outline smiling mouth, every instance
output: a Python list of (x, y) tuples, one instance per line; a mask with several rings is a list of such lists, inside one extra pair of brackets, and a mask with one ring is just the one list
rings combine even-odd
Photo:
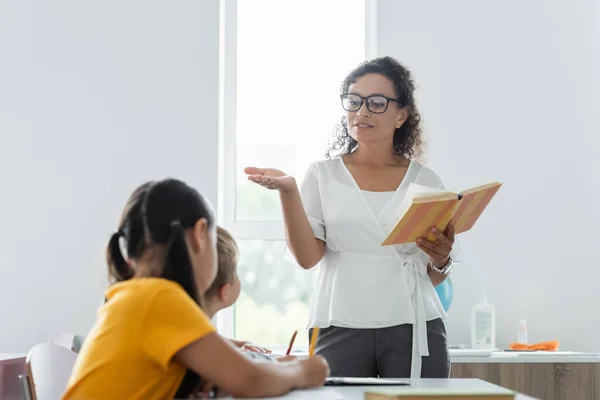
[(367, 124), (354, 124), (355, 127), (362, 128), (371, 128), (374, 126)]

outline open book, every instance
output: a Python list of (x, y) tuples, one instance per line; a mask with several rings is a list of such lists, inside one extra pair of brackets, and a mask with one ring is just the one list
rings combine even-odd
[(450, 221), (454, 220), (456, 234), (470, 230), (474, 225), (499, 189), (502, 184), (498, 182), (493, 182), (488, 184), (472, 188), (459, 193), (447, 192), (415, 194), (411, 204), (382, 244), (383, 246), (415, 242), (420, 237), (426, 237), (431, 241), (435, 240), (434, 235), (430, 233), (430, 229), (434, 226), (441, 231), (445, 230)]

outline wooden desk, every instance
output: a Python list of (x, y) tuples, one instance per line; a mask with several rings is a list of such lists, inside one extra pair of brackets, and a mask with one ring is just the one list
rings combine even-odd
[(579, 355), (575, 356), (563, 355), (543, 355), (537, 356), (533, 354), (522, 356), (515, 354), (509, 354), (494, 353), (488, 357), (451, 357), (451, 378), (478, 378), (516, 391), (527, 395), (546, 400), (600, 400), (600, 356), (594, 355)]
[(18, 376), (25, 373), (25, 364), (26, 354), (18, 353), (14, 354), (0, 353), (0, 399), (7, 400), (20, 400), (21, 396), (19, 387)]

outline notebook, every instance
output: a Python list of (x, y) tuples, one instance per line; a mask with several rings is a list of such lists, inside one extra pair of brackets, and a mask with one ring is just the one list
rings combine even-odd
[(445, 191), (436, 193), (423, 193), (414, 195), (408, 207), (382, 244), (383, 246), (416, 242), (419, 237), (426, 237), (433, 242), (436, 238), (428, 231), (434, 226), (443, 232), (452, 219), (455, 223), (455, 235), (470, 230), (474, 225), (502, 185), (498, 182), (493, 182), (488, 184), (476, 187), (457, 193)]
[(465, 400), (514, 400), (516, 395), (514, 391), (477, 379), (450, 379), (440, 380), (434, 384), (423, 386), (417, 384), (405, 387), (398, 387), (376, 388), (368, 389), (365, 393), (365, 400), (456, 400), (460, 399)]
[(330, 386), (387, 386), (391, 385), (396, 386), (404, 386), (410, 384), (410, 380), (401, 378), (395, 379), (378, 378), (368, 377), (330, 377), (326, 379), (325, 385)]

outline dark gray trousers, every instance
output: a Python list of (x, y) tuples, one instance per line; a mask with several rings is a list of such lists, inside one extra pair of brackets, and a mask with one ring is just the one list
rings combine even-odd
[[(412, 354), (412, 324), (403, 324), (393, 327), (373, 329), (356, 329), (331, 326), (320, 330), (319, 336), (316, 348), (316, 353), (321, 355), (328, 361), (332, 376), (355, 377), (410, 378)], [(447, 345), (447, 337), (444, 323), (440, 318), (427, 322), (427, 333), (429, 356), (423, 357), (421, 378), (448, 378), (450, 373), (450, 360)], [(311, 328), (309, 335), (313, 333)]]

